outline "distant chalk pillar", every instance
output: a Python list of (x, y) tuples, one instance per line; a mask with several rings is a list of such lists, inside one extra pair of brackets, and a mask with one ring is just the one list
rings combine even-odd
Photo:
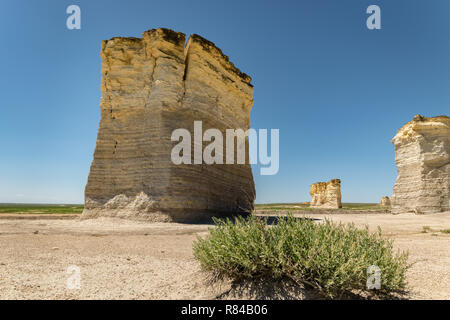
[(328, 182), (318, 182), (311, 185), (310, 190), (310, 194), (312, 198), (310, 203), (310, 207), (315, 208), (326, 208), (335, 209), (342, 208), (341, 197), (341, 181), (338, 179), (333, 179)]

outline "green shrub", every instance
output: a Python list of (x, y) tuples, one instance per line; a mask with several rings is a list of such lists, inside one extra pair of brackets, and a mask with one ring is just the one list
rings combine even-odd
[(268, 227), (266, 219), (260, 219), (256, 217), (237, 218), (234, 223), (229, 220), (215, 220), (216, 228), (211, 228), (208, 236), (203, 239), (198, 237), (193, 248), (195, 258), (200, 262), (202, 269), (210, 273), (214, 279), (228, 278), (235, 281), (253, 279), (291, 279), (296, 283), (318, 289), (324, 295), (331, 298), (348, 293), (367, 292), (368, 267), (374, 265), (381, 269), (381, 289), (372, 292), (376, 294), (387, 294), (404, 291), (406, 286), (405, 273), (408, 267), (407, 261), (408, 253), (393, 252), (392, 241), (382, 238), (380, 229), (375, 233), (369, 233), (368, 228), (358, 229), (352, 224), (337, 224), (327, 220), (322, 223), (316, 223), (308, 219), (297, 219), (289, 215), (286, 219), (280, 219), (277, 225)]
[(431, 231), (431, 227), (429, 226), (423, 226), (422, 231), (422, 233), (427, 233)]

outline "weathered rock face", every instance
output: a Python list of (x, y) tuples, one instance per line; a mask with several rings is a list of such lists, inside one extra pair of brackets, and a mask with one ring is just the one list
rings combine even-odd
[(390, 198), (387, 196), (383, 196), (380, 202), (380, 206), (390, 206), (391, 204)]
[[(144, 31), (143, 38), (115, 38), (102, 42), (101, 56), (102, 60), (102, 82), (101, 117), (96, 148), (85, 192), (85, 209), (82, 217), (110, 216), (140, 218), (154, 220), (196, 221), (211, 216), (250, 213), (253, 209), (255, 191), (250, 164), (193, 164), (175, 165), (171, 160), (171, 149), (178, 143), (171, 141), (172, 131), (183, 127), (192, 133), (192, 150), (194, 150), (194, 121), (202, 121), (203, 131), (214, 127), (225, 133), (226, 129), (247, 129), (251, 126), (249, 116), (253, 104), (251, 78), (238, 70), (214, 44), (197, 35), (191, 35), (185, 48), (185, 34), (165, 29)], [(248, 160), (248, 138), (245, 145)]]
[(430, 213), (450, 210), (450, 119), (446, 116), (428, 118), (416, 115), (413, 120), (403, 126), (392, 140), (395, 147), (395, 159), (398, 171), (392, 199), (392, 212), (397, 213), (407, 212)]
[(328, 182), (319, 182), (311, 185), (310, 190), (310, 194), (312, 198), (310, 205), (310, 207), (323, 208), (342, 208), (341, 199), (341, 194), (340, 185), (341, 181), (338, 179), (333, 179)]

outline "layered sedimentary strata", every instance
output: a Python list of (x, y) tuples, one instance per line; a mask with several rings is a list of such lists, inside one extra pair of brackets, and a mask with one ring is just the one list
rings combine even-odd
[(311, 185), (310, 190), (310, 194), (312, 198), (310, 203), (310, 207), (323, 208), (342, 208), (341, 199), (341, 191), (340, 187), (341, 181), (338, 179), (333, 179), (328, 182), (319, 182)]
[(380, 206), (386, 207), (384, 206), (390, 206), (391, 204), (390, 198), (387, 196), (383, 196), (380, 201)]
[[(202, 121), (203, 132), (209, 128), (215, 128), (224, 133), (226, 129), (247, 129), (251, 126), (249, 116), (253, 104), (251, 78), (237, 69), (213, 43), (197, 35), (190, 36), (185, 47), (185, 34), (165, 29), (155, 29), (143, 32), (143, 38), (115, 38), (102, 42), (101, 55), (102, 60), (101, 115), (96, 148), (85, 192), (85, 209), (82, 217), (110, 216), (140, 218), (154, 220), (196, 221), (215, 215), (243, 214), (252, 212), (255, 194), (252, 172), (249, 164), (194, 164), (194, 151), (191, 164), (174, 164), (171, 160), (171, 151), (176, 143), (170, 140), (174, 129), (185, 128), (193, 135), (194, 121)], [(248, 138), (245, 147), (248, 160)]]
[(407, 212), (424, 213), (430, 213), (450, 210), (450, 120), (447, 116), (427, 117), (416, 115), (413, 120), (404, 125), (398, 132), (392, 140), (395, 147), (395, 157), (398, 173), (392, 198), (392, 212), (397, 213)]

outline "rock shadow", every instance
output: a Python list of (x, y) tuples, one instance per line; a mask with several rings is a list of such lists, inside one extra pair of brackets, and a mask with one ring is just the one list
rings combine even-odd
[(366, 292), (344, 292), (338, 297), (331, 298), (326, 296), (317, 289), (299, 284), (288, 278), (276, 280), (259, 279), (232, 281), (228, 289), (220, 294), (216, 295), (215, 299), (228, 300), (238, 299), (253, 300), (407, 300), (408, 292), (377, 295)]

